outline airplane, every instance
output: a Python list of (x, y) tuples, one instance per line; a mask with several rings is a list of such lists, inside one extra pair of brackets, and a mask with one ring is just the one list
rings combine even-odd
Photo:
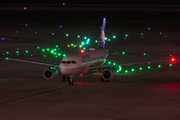
[[(101, 77), (101, 81), (108, 81), (114, 78), (115, 77), (115, 73), (112, 69), (113, 65), (104, 65), (109, 54), (110, 54), (108, 50), (109, 49), (105, 49), (105, 38), (106, 22), (106, 18), (103, 18), (103, 20), (100, 35), (98, 46), (96, 49), (89, 50), (87, 51), (81, 50), (80, 52), (68, 55), (62, 59), (60, 64), (52, 64), (40, 62), (31, 61), (8, 58), (8, 60), (11, 60), (31, 63), (44, 65), (51, 66), (43, 72), (43, 77), (46, 79), (51, 79), (55, 78), (58, 73), (57, 68), (58, 66), (63, 76), (63, 81), (69, 80), (69, 85), (73, 85), (73, 76), (77, 75), (81, 75), (90, 74), (97, 71), (98, 70), (102, 73)], [(155, 61), (139, 62), (135, 63), (119, 64), (122, 65), (128, 65), (137, 64), (155, 62), (166, 61), (168, 60), (157, 60), (159, 61)], [(175, 61), (173, 57), (171, 61)]]

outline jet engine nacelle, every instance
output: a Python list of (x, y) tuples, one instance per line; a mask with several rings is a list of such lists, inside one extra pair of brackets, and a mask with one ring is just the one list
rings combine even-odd
[(55, 69), (57, 68), (51, 67), (50, 68), (45, 70), (43, 73), (43, 77), (46, 79), (51, 79), (55, 78), (58, 73), (59, 72)]
[(102, 77), (104, 80), (110, 80), (114, 78), (115, 76), (115, 72), (113, 70), (109, 69), (104, 71), (103, 70)]

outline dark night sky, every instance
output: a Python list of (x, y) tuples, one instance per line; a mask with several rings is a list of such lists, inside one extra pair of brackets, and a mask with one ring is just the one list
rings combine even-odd
[(67, 4), (106, 4), (104, 5), (112, 4), (110, 5), (117, 4), (115, 5), (120, 4), (147, 4), (152, 5), (150, 4), (157, 5), (165, 5), (163, 4), (168, 5), (168, 4), (172, 5), (174, 4), (176, 5), (180, 3), (179, 0), (1, 0), (0, 2), (1, 4), (6, 3), (6, 4), (8, 3), (12, 4), (11, 3), (15, 4), (13, 3), (20, 4), (48, 4), (46, 3), (51, 4), (55, 4), (59, 3), (60, 4), (64, 2)]

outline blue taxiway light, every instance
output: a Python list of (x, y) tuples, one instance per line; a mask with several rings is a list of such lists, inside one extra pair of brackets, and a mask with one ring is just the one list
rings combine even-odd
[(62, 25), (60, 25), (60, 28), (62, 28)]
[(149, 30), (152, 28), (148, 27), (148, 31)]
[(1, 39), (4, 40), (4, 38)]
[(26, 23), (25, 26), (28, 26)]

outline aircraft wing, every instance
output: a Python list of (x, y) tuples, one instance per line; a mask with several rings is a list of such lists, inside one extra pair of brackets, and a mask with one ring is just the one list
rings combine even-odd
[(91, 66), (91, 68), (92, 70), (97, 69), (111, 68), (115, 67), (116, 66), (122, 66), (120, 65), (128, 66), (138, 64), (143, 64), (147, 63), (148, 64), (158, 62), (173, 62), (175, 61), (171, 59), (169, 60), (164, 60), (150, 61), (144, 61), (140, 62), (126, 63), (121, 63), (114, 65), (107, 65), (95, 66)]
[(59, 67), (59, 64), (53, 63), (49, 63), (43, 62), (33, 61), (23, 60), (11, 58), (8, 58), (8, 60), (17, 61), (21, 62), (25, 62), (30, 63), (43, 65), (50, 66), (54, 66)]
[(158, 62), (169, 62), (167, 61), (172, 62), (172, 60), (158, 60), (156, 61), (144, 61), (140, 62), (128, 63), (122, 63), (115, 65), (117, 66), (124, 65), (128, 66), (129, 65), (140, 64), (149, 63), (147, 64)]

